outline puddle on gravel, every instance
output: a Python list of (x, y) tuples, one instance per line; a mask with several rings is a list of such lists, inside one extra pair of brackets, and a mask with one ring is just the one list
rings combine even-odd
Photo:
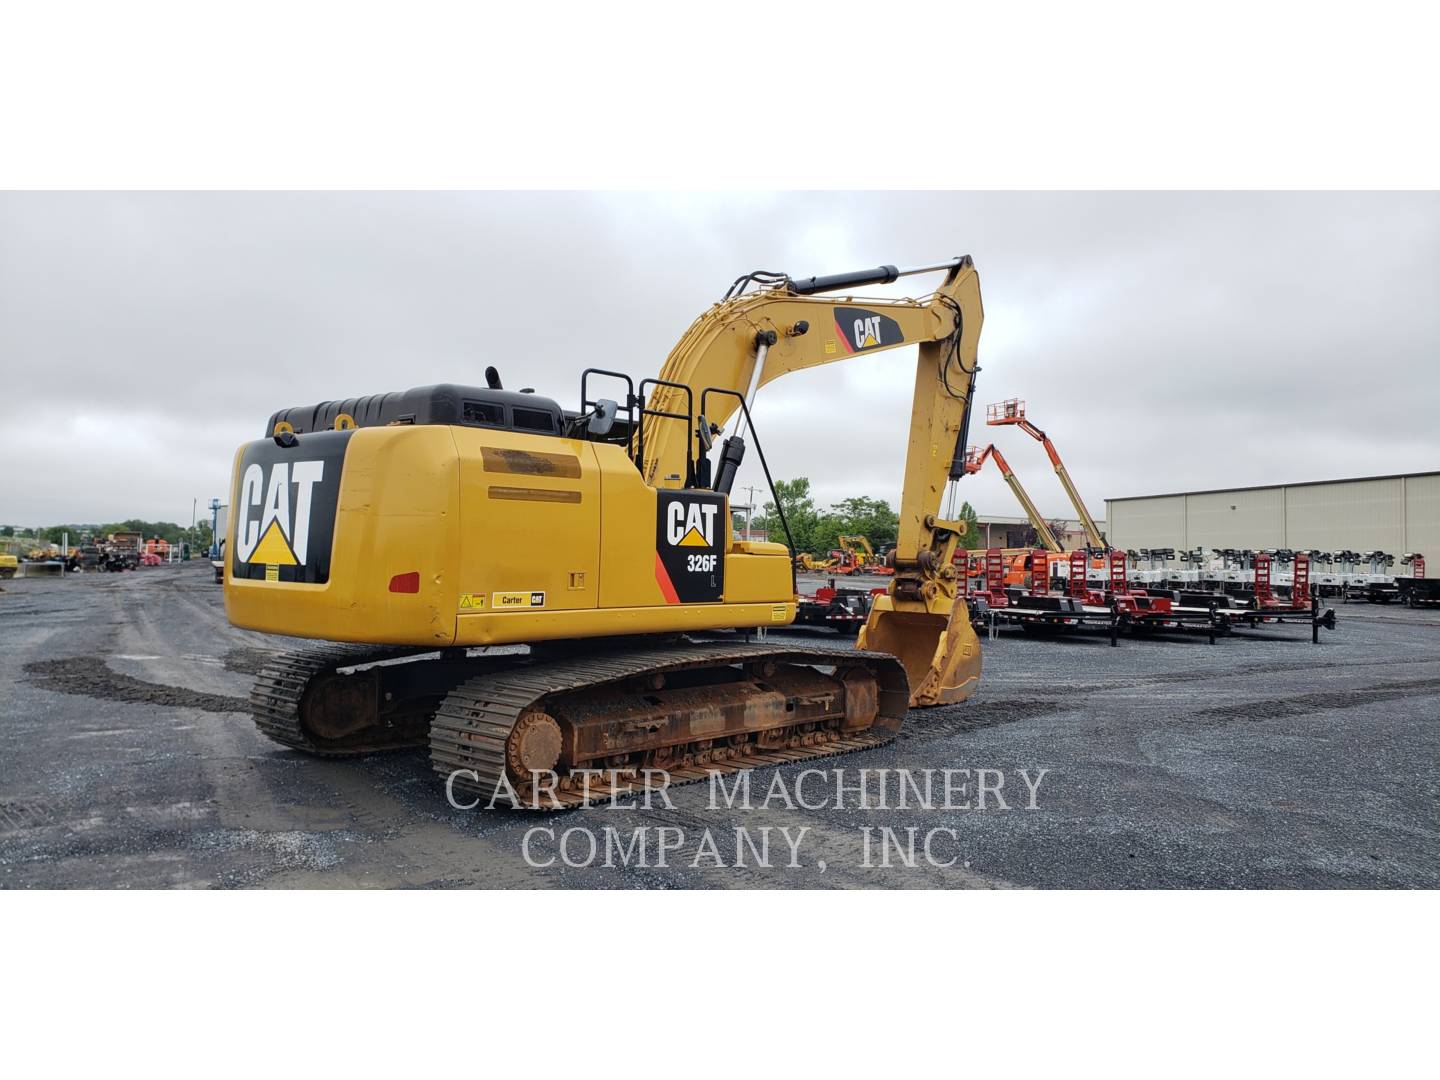
[(27, 681), (44, 689), (102, 700), (196, 709), (208, 712), (248, 712), (250, 707), (246, 699), (191, 690), (186, 688), (153, 683), (113, 671), (99, 658), (89, 656), (29, 662), (24, 668)]

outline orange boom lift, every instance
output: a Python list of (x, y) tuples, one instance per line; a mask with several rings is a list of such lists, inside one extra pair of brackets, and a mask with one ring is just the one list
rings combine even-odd
[(1026, 403), (1022, 400), (1013, 398), (987, 406), (987, 426), (1016, 426), (1043, 444), (1054, 469), (1068, 496), (1086, 533), (1089, 547), (1102, 550), (1109, 548), (1105, 538), (1084, 503), (1068, 473), (1053, 443), (1044, 431), (1032, 424), (1025, 416)]

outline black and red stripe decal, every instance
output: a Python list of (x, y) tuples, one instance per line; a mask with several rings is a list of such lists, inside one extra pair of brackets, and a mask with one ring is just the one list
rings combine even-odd
[(680, 600), (670, 576), (658, 551), (655, 556), (654, 572), (655, 577), (667, 604), (678, 604)]

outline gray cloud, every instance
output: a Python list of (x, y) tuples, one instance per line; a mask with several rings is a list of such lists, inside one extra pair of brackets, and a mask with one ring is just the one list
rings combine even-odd
[[(1433, 194), (825, 193), (715, 195), (529, 194), (0, 194), (0, 198), (0, 521), (29, 523), (138, 517), (184, 519), (192, 499), (224, 494), (234, 446), (257, 435), (274, 408), (440, 381), (480, 381), (486, 363), (572, 407), (585, 365), (653, 374), (682, 330), (741, 272), (758, 267), (807, 274), (973, 254), (987, 303), (978, 404), (1021, 395), (1056, 440), (1096, 514), (1109, 496), (1440, 467), (1435, 361), (1440, 344), (1440, 198)], [(810, 475), (823, 502), (861, 493), (897, 499), (914, 355), (905, 350), (802, 373), (765, 388), (755, 416), (772, 465), (781, 476)], [(975, 426), (975, 442), (994, 434), (1045, 513), (1069, 513), (1039, 446), (1017, 433)], [(967, 478), (963, 494), (984, 512), (1018, 513), (998, 476)], [(894, 296), (923, 287), (911, 279), (887, 290)]]

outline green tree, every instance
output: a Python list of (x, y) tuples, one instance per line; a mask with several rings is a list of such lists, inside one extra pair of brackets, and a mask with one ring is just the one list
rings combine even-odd
[(60, 543), (67, 533), (71, 544), (79, 543), (79, 537), (85, 532), (98, 532), (99, 526), (92, 524), (67, 524), (46, 527), (35, 530), (35, 535), (39, 538), (51, 543)]
[(35, 530), (35, 536), (48, 542), (60, 543), (67, 533), (72, 546), (78, 544), (84, 534), (89, 533), (99, 539), (116, 532), (139, 532), (145, 541), (158, 537), (172, 544), (189, 543), (192, 553), (210, 544), (210, 522), (205, 519), (199, 520), (193, 528), (170, 522), (147, 521), (142, 519), (129, 519), (124, 521), (101, 524), (90, 523), (53, 525)]
[[(821, 511), (816, 508), (808, 478), (802, 477), (776, 483), (776, 488), (795, 542), (796, 550), (822, 556), (838, 547), (838, 535), (864, 535), (877, 551), (895, 542), (898, 532), (898, 515), (885, 500), (866, 496), (854, 496), (839, 501), (827, 510)], [(773, 502), (767, 502), (755, 522), (758, 527), (765, 528), (772, 539), (783, 540), (783, 529)]]
[(898, 531), (898, 515), (885, 500), (862, 496), (856, 496), (839, 501), (831, 509), (830, 513), (836, 520), (838, 534), (865, 535), (877, 550), (896, 542)]
[(960, 507), (958, 520), (965, 523), (966, 528), (958, 543), (958, 547), (964, 549), (974, 549), (980, 546), (981, 539), (977, 521), (977, 514), (971, 505), (966, 500)]
[[(808, 478), (801, 477), (791, 480), (776, 481), (776, 493), (793, 537), (796, 550), (814, 552), (815, 534), (819, 516), (815, 508)], [(784, 542), (784, 528), (774, 502), (766, 502), (754, 523), (759, 527), (765, 529), (771, 540)]]

